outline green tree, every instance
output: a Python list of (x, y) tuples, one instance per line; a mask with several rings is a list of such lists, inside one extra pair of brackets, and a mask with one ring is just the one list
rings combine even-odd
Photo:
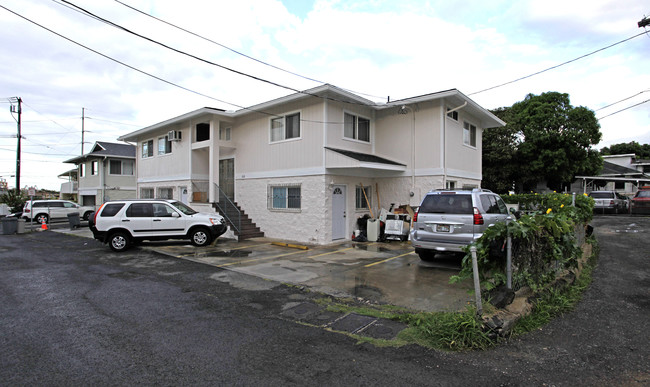
[(635, 154), (638, 158), (645, 159), (650, 159), (650, 144), (644, 144), (642, 145), (635, 141), (627, 143), (614, 144), (609, 147), (605, 147), (601, 149), (601, 155), (610, 155), (631, 154)]
[[(517, 133), (513, 126), (507, 125), (503, 127), (491, 128), (484, 131), (482, 143), (483, 143), (482, 172), (483, 175), (482, 186), (495, 192), (505, 193), (512, 189), (517, 175), (517, 166), (514, 162), (518, 143)], [(503, 121), (508, 122), (510, 109), (508, 106), (490, 111)]]
[[(538, 95), (530, 94), (522, 101), (516, 103), (511, 107), (498, 110), (496, 114), (502, 114), (508, 128), (499, 132), (498, 140), (508, 144), (515, 149), (511, 157), (506, 157), (501, 167), (511, 171), (503, 174), (510, 175), (507, 182), (499, 181), (495, 183), (491, 182), (494, 175), (492, 173), (500, 156), (494, 156), (495, 152), (510, 152), (510, 148), (500, 148), (500, 143), (487, 145), (488, 152), (483, 155), (489, 169), (484, 171), (483, 176), (495, 186), (506, 184), (511, 186), (514, 180), (519, 190), (529, 190), (540, 181), (545, 181), (550, 189), (561, 190), (563, 185), (570, 184), (577, 175), (592, 175), (598, 173), (602, 167), (602, 159), (598, 151), (592, 148), (601, 141), (600, 126), (593, 112), (585, 107), (574, 107), (570, 104), (569, 95), (565, 93), (549, 92)], [(492, 140), (488, 135), (488, 141)]]
[(22, 211), (26, 199), (19, 190), (9, 190), (7, 193), (0, 196), (0, 203), (4, 203), (8, 205), (11, 209), (12, 213)]

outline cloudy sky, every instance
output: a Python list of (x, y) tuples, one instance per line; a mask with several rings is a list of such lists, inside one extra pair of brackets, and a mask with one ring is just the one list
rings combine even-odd
[[(568, 93), (574, 106), (583, 105), (595, 111), (604, 137), (599, 147), (628, 141), (650, 142), (650, 34), (636, 24), (650, 13), (648, 0), (468, 0), (462, 1), (316, 0), (183, 0), (0, 0), (0, 175), (15, 187), (17, 125), (10, 111), (10, 97), (21, 97), (23, 105), (21, 185), (59, 190), (62, 180), (55, 176), (74, 167), (61, 162), (81, 153), (82, 107), (85, 111), (85, 152), (96, 141), (116, 141), (116, 137), (205, 106), (234, 110), (293, 93), (289, 89), (307, 89), (326, 82), (358, 93), (371, 100), (382, 102), (456, 88), (487, 109), (513, 105), (530, 93), (553, 91)], [(75, 6), (145, 37), (208, 61), (288, 87), (274, 86), (180, 54), (84, 14)], [(485, 90), (570, 61), (565, 65), (501, 87)], [(184, 32), (147, 15), (155, 17), (191, 32)]]

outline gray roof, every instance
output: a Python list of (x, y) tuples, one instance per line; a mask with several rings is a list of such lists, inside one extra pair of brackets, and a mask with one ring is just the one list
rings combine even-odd
[(630, 168), (606, 161), (603, 161), (603, 169), (599, 176), (623, 175), (636, 175), (634, 174), (642, 175), (643, 173), (635, 169)]
[(329, 147), (325, 147), (325, 148), (354, 159), (359, 161), (366, 162), (386, 164), (404, 166), (404, 164), (398, 163), (378, 156), (356, 152), (352, 151), (337, 149)]
[(135, 159), (136, 149), (135, 145), (105, 142), (97, 141), (93, 146), (90, 152), (80, 156), (64, 161), (64, 163), (74, 163), (76, 164), (92, 158), (100, 158), (109, 157), (118, 158)]

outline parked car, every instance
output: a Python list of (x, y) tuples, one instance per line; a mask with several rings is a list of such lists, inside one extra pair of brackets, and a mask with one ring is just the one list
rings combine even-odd
[(631, 214), (650, 214), (650, 186), (644, 186), (639, 189), (634, 197), (631, 202)]
[(47, 223), (52, 219), (61, 218), (66, 218), (68, 214), (76, 212), (85, 220), (88, 220), (89, 215), (93, 212), (95, 208), (91, 206), (80, 206), (79, 204), (65, 200), (31, 200), (26, 202), (23, 208), (22, 216), (27, 220), (32, 220), (40, 224)]
[(629, 209), (628, 199), (615, 191), (593, 191), (588, 194), (595, 200), (594, 212), (599, 213), (611, 212), (616, 214), (621, 213), (627, 213)]
[(108, 201), (101, 206), (89, 221), (89, 227), (93, 233), (94, 238), (108, 244), (113, 251), (120, 252), (130, 247), (133, 243), (146, 240), (189, 239), (195, 246), (203, 246), (207, 245), (220, 236), (228, 229), (223, 217), (217, 214), (200, 213), (181, 202), (167, 199), (133, 199), (129, 200)]
[(424, 260), (432, 259), (436, 251), (442, 251), (463, 252), (462, 248), (472, 243), (482, 236), (483, 232), (489, 227), (499, 222), (505, 221), (508, 216), (507, 206), (500, 196), (488, 190), (478, 189), (471, 190), (438, 190), (427, 193), (413, 219), (413, 224), (411, 232), (411, 241), (416, 253)]

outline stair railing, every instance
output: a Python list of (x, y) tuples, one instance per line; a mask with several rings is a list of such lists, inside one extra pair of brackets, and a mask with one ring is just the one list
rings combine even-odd
[(218, 200), (215, 204), (217, 207), (221, 215), (228, 220), (231, 225), (235, 228), (237, 232), (241, 234), (241, 212), (220, 187), (215, 183), (214, 184), (218, 193)]

